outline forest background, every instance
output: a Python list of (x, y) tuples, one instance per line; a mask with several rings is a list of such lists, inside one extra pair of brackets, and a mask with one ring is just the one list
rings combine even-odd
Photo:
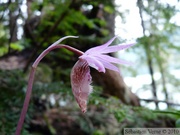
[(180, 4), (179, 0), (170, 1), (152, 0), (140, 0), (134, 1), (139, 16), (132, 19), (139, 20), (140, 29), (136, 32), (142, 34), (135, 39), (128, 38), (129, 33), (124, 26), (128, 23), (132, 31), (136, 31), (136, 23), (128, 21), (131, 9), (125, 9), (123, 3), (131, 3), (131, 1), (123, 2), (119, 1), (107, 0), (90, 1), (84, 0), (0, 0), (0, 134), (5, 135), (10, 135), (14, 133), (23, 103), (26, 89), (29, 72), (32, 63), (39, 54), (51, 44), (60, 38), (69, 35), (79, 36), (79, 39), (69, 39), (62, 42), (84, 51), (90, 48), (104, 43), (118, 33), (119, 39), (114, 42), (119, 43), (123, 43), (131, 41), (135, 41), (136, 45), (124, 52), (111, 55), (125, 59), (134, 63), (132, 67), (120, 65), (121, 74), (108, 70), (105, 74), (99, 73), (92, 69), (93, 82), (94, 90), (92, 94), (89, 98), (88, 106), (88, 110), (86, 114), (82, 114), (72, 94), (70, 83), (70, 73), (71, 69), (78, 58), (76, 55), (64, 49), (55, 50), (46, 56), (38, 66), (30, 104), (22, 133), (24, 135), (39, 135), (43, 134), (50, 135), (70, 135), (76, 133), (80, 135), (87, 135), (91, 134), (96, 135), (122, 135), (124, 127), (180, 127), (179, 95), (180, 89), (179, 85), (180, 51), (179, 37), (180, 33), (180, 24), (178, 20), (180, 15), (179, 10)]

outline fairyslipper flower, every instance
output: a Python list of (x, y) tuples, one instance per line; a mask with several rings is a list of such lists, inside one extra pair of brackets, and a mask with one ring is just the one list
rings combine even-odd
[(91, 81), (90, 69), (89, 66), (93, 67), (94, 68), (100, 72), (104, 72), (105, 74), (105, 69), (108, 69), (113, 70), (119, 72), (119, 69), (113, 64), (131, 64), (131, 63), (126, 61), (115, 58), (108, 55), (106, 54), (110, 53), (117, 52), (117, 51), (126, 49), (130, 47), (135, 44), (120, 44), (112, 46), (108, 46), (115, 40), (113, 39), (117, 38), (116, 36), (110, 40), (106, 43), (100, 46), (95, 47), (88, 50), (82, 55), (79, 58), (79, 59), (73, 68), (71, 72), (71, 82), (72, 90), (76, 100), (80, 107), (82, 112), (86, 113), (88, 95), (92, 92)]
[(119, 72), (119, 69), (114, 65), (111, 63), (118, 64), (130, 64), (130, 63), (107, 55), (108, 53), (112, 53), (121, 50), (123, 50), (130, 47), (135, 44), (122, 44), (111, 46), (109, 46), (114, 40), (116, 37), (113, 38), (106, 43), (100, 46), (92, 48), (88, 50), (84, 53), (79, 50), (76, 49), (67, 45), (59, 44), (59, 43), (65, 39), (70, 38), (78, 38), (75, 36), (67, 36), (60, 39), (51, 45), (39, 55), (39, 56), (35, 61), (32, 66), (32, 68), (30, 72), (26, 94), (26, 95), (23, 106), (18, 123), (16, 130), (15, 135), (20, 135), (21, 131), (29, 104), (32, 91), (33, 82), (35, 77), (35, 72), (38, 65), (41, 60), (51, 51), (58, 48), (64, 48), (75, 53), (80, 56), (79, 59), (74, 66), (71, 72), (71, 84), (72, 90), (76, 100), (80, 107), (82, 112), (84, 113), (86, 112), (88, 96), (92, 92), (91, 81), (90, 69), (89, 66), (93, 67), (94, 68), (100, 72), (105, 72), (105, 68)]

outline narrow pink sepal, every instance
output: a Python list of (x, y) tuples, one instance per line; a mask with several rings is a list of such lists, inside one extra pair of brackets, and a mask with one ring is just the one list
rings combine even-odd
[(89, 65), (90, 66), (94, 68), (100, 72), (104, 72), (105, 74), (105, 69), (103, 65), (100, 61), (98, 61), (96, 57), (89, 55), (83, 54), (85, 55), (83, 55), (78, 58), (86, 60)]
[(90, 49), (85, 52), (87, 54), (92, 54), (103, 51), (103, 50), (109, 46), (117, 37), (116, 35), (115, 37), (114, 37), (104, 44), (96, 47), (94, 47)]
[(119, 64), (134, 65), (132, 64), (134, 63), (127, 61), (121, 59), (115, 58), (111, 56), (103, 54), (99, 54), (101, 55), (96, 56), (100, 62), (102, 60), (112, 63)]
[(73, 94), (78, 104), (81, 109), (82, 112), (85, 113), (87, 109), (87, 103), (89, 94), (92, 92), (91, 80), (90, 69), (86, 60), (83, 60), (81, 59), (77, 61), (73, 68), (71, 72), (71, 85)]
[(120, 73), (119, 68), (113, 64), (105, 60), (98, 58), (97, 58), (100, 62), (101, 60), (102, 65), (103, 63), (104, 68), (112, 70)]
[(122, 50), (124, 50), (134, 45), (135, 45), (135, 43), (132, 43), (128, 44), (122, 44), (114, 45), (113, 47), (113, 45), (104, 49), (101, 53), (109, 53), (116, 52)]

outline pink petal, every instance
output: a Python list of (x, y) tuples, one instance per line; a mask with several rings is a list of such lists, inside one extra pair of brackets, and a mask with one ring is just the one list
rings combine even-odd
[(85, 54), (81, 56), (78, 58), (86, 60), (89, 65), (90, 66), (94, 68), (100, 72), (104, 72), (105, 74), (105, 69), (102, 63), (95, 58), (95, 57), (88, 55)]
[(101, 54), (99, 55), (96, 56), (96, 57), (105, 61), (113, 63), (121, 64), (132, 65), (132, 63), (124, 60), (112, 57), (107, 55)]
[(85, 53), (88, 54), (101, 53), (101, 51), (108, 47), (115, 39), (116, 38), (118, 37), (116, 36), (111, 39), (106, 43), (102, 45), (95, 47), (92, 48), (86, 51)]
[(85, 113), (87, 108), (87, 104), (88, 96), (92, 91), (92, 88), (90, 84), (91, 84), (91, 79), (90, 70), (88, 64), (85, 60), (79, 59), (81, 60), (77, 61), (73, 68), (71, 72), (71, 84), (73, 95), (74, 95), (76, 100), (79, 105), (79, 108), (80, 106), (82, 112)]
[(104, 49), (101, 53), (109, 53), (116, 52), (122, 50), (124, 50), (136, 44), (134, 43), (130, 43), (132, 44), (121, 44), (108, 47)]
[(118, 72), (120, 72), (118, 67), (105, 60), (98, 58), (97, 59), (102, 62), (105, 68), (108, 69)]

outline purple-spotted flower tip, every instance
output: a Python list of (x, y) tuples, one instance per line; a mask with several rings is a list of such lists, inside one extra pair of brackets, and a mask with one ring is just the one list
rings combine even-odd
[(88, 96), (92, 91), (91, 80), (90, 70), (89, 66), (93, 67), (94, 68), (100, 72), (104, 72), (105, 74), (105, 69), (108, 69), (119, 72), (119, 69), (113, 64), (130, 64), (132, 63), (112, 57), (106, 54), (110, 53), (117, 52), (117, 51), (126, 49), (134, 45), (134, 43), (132, 44), (120, 44), (112, 46), (108, 46), (118, 37), (116, 36), (110, 40), (106, 43), (102, 45), (92, 48), (88, 50), (79, 57), (79, 59), (74, 66), (71, 72), (71, 82), (72, 90), (77, 102), (78, 103), (80, 107), (82, 112), (85, 113), (87, 108), (87, 104)]

